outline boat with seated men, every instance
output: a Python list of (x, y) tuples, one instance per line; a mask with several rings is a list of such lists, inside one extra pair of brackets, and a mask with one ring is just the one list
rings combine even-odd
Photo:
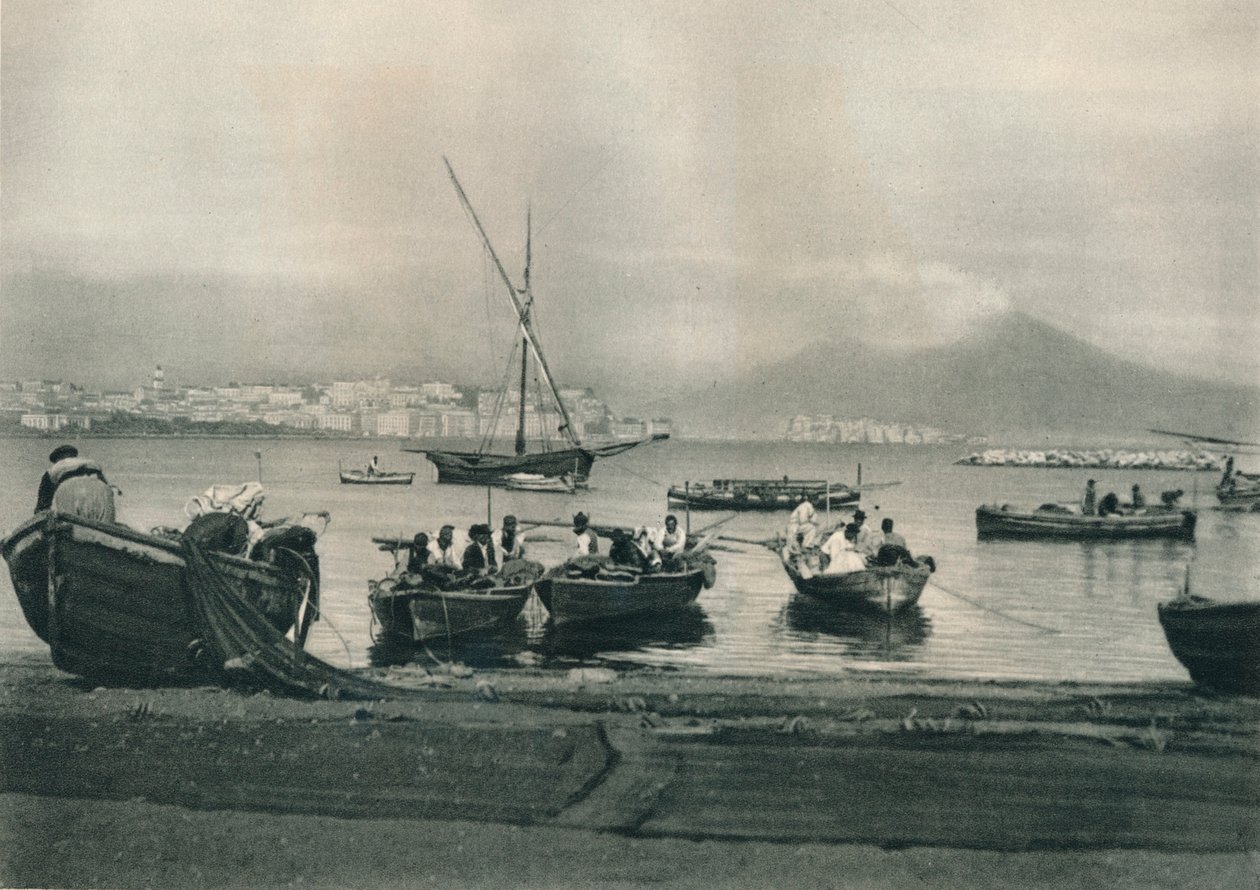
[(1107, 515), (1084, 514), (1074, 505), (1044, 504), (1035, 510), (1026, 510), (1004, 505), (982, 505), (975, 511), (978, 538), (1010, 538), (1060, 540), (1112, 540), (1146, 538), (1169, 538), (1193, 540), (1197, 517), (1195, 511), (1163, 506), (1150, 506)]

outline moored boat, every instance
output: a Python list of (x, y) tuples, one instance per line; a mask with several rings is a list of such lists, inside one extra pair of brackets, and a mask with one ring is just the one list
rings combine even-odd
[(1260, 601), (1222, 603), (1208, 598), (1186, 593), (1171, 601), (1158, 605), (1158, 617), (1171, 651), (1197, 684), (1225, 691), (1260, 694)]
[(407, 581), (415, 576), (392, 577), (369, 583), (369, 603), (374, 620), (380, 629), (376, 636), (378, 642), (398, 641), (421, 642), (501, 629), (519, 616), (533, 589), (534, 583), (543, 573), (543, 567), (537, 563), (521, 560), (504, 566), (502, 575), (484, 580), (484, 585), (445, 590), (429, 584), (412, 585)]
[(1033, 511), (1020, 510), (1007, 505), (984, 505), (976, 509), (977, 535), (982, 538), (1066, 539), (1077, 540), (1109, 540), (1147, 538), (1193, 539), (1197, 517), (1195, 511), (1151, 506), (1131, 512), (1105, 515), (1087, 515), (1060, 505), (1045, 505)]
[(67, 672), (99, 680), (150, 683), (214, 677), (224, 668), (224, 653), (207, 652), (206, 631), (196, 585), (213, 584), (217, 595), (237, 598), (281, 634), (295, 629), (299, 649), (317, 612), (319, 573), (313, 546), (315, 533), (305, 528), (273, 552), (273, 562), (199, 550), (197, 573), (189, 572), (189, 541), (139, 532), (125, 526), (56, 513), (41, 513), (31, 518), (0, 543), (25, 619), (38, 636), (49, 644), (54, 664)]
[(678, 571), (645, 572), (613, 563), (604, 557), (585, 557), (565, 563), (550, 570), (536, 583), (535, 590), (556, 626), (631, 616), (673, 612), (695, 602), (702, 588), (711, 587), (715, 580), (714, 564), (710, 556), (699, 554), (683, 557), (684, 567)]
[(339, 470), (340, 482), (344, 484), (373, 485), (411, 485), (415, 474), (411, 472), (379, 472), (370, 474), (363, 470)]
[(860, 490), (838, 483), (813, 480), (767, 479), (715, 479), (711, 484), (701, 483), (669, 487), (668, 500), (671, 505), (684, 506), (699, 510), (769, 511), (790, 511), (798, 504), (804, 494), (817, 509), (835, 508), (856, 505), (860, 498)]
[[(554, 477), (570, 473), (577, 484), (585, 482), (596, 459), (614, 456), (642, 444), (668, 439), (669, 435), (660, 433), (634, 440), (593, 447), (583, 445), (553, 378), (532, 320), (533, 294), (530, 281), (531, 247), (529, 222), (527, 228), (523, 286), (519, 287), (509, 278), (448, 160), (447, 170), (461, 204), (471, 221), (505, 288), (521, 338), (508, 360), (509, 369), (514, 371), (517, 347), (520, 351), (519, 388), (512, 399), (501, 398), (478, 451), (462, 452), (407, 447), (402, 450), (424, 454), (436, 469), (438, 483), (504, 486), (509, 476), (523, 473)], [(528, 450), (526, 441), (527, 415), (530, 411), (527, 389), (529, 357), (532, 353), (541, 386), (536, 406), (542, 449), (532, 452)], [(513, 454), (491, 452), (502, 411), (510, 401), (516, 401), (517, 419)], [(565, 448), (552, 451), (551, 444), (558, 439), (564, 442)], [(548, 429), (543, 418), (555, 419), (555, 425)], [(543, 391), (550, 398), (550, 405), (543, 404)]]
[(585, 483), (579, 484), (571, 474), (566, 474), (559, 476), (548, 476), (543, 474), (527, 473), (515, 473), (505, 477), (505, 487), (512, 490), (540, 492), (573, 493), (578, 487), (586, 487)]
[(781, 553), (780, 558), (786, 572), (799, 593), (842, 609), (873, 609), (892, 614), (917, 603), (933, 570), (931, 564), (918, 563), (913, 565), (905, 563), (889, 566), (877, 566), (849, 573), (803, 575), (794, 563)]

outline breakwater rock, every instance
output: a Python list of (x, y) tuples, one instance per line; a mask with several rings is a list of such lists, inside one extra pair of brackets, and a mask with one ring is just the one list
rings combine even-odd
[(954, 462), (959, 465), (1065, 468), (1139, 469), (1171, 471), (1218, 471), (1223, 469), (1223, 461), (1217, 456), (1193, 451), (1130, 451), (1106, 449), (1098, 450), (1080, 450), (1058, 449), (1042, 451), (1024, 450), (991, 449), (968, 455)]

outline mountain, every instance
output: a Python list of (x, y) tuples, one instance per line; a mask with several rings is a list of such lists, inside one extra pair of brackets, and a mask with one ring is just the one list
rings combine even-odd
[(946, 346), (903, 352), (875, 347), (842, 336), (758, 367), (730, 383), (645, 406), (646, 413), (673, 417), (682, 432), (694, 435), (782, 436), (792, 415), (829, 413), (841, 418), (867, 416), (886, 421), (938, 427), (951, 432), (990, 434), (1048, 432), (1139, 433), (1150, 427), (1205, 432), (1233, 438), (1253, 435), (1260, 426), (1260, 389), (1182, 376), (1122, 359), (1025, 314), (1011, 311), (995, 317), (968, 337)]

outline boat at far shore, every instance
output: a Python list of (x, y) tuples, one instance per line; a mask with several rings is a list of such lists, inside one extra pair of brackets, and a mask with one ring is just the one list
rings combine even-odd
[(562, 493), (573, 493), (579, 488), (589, 487), (584, 481), (580, 482), (572, 475), (549, 476), (535, 473), (514, 473), (505, 477), (504, 485), (507, 489), (522, 491)]
[(1184, 592), (1174, 600), (1158, 605), (1158, 617), (1171, 650), (1197, 684), (1224, 691), (1260, 695), (1260, 601), (1223, 603)]
[(1058, 539), (1083, 540), (1110, 540), (1140, 538), (1171, 538), (1193, 540), (1197, 517), (1195, 511), (1159, 506), (1150, 506), (1128, 512), (1103, 515), (1083, 514), (1074, 507), (1056, 504), (1046, 504), (1032, 511), (1017, 509), (1008, 504), (998, 505), (983, 505), (976, 510), (977, 535), (981, 538)]
[(836, 508), (856, 505), (860, 498), (860, 490), (840, 483), (830, 483), (824, 480), (793, 480), (786, 478), (780, 479), (716, 479), (710, 484), (700, 483), (669, 487), (668, 492), (668, 504), (699, 510), (766, 511), (791, 511), (805, 496), (818, 509)]
[(378, 485), (411, 485), (415, 474), (411, 472), (383, 472), (369, 473), (364, 470), (339, 470), (341, 484)]

